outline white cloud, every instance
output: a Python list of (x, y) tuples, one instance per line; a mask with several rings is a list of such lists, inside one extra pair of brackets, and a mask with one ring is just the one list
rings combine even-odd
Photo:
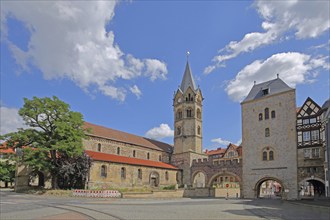
[(222, 138), (214, 138), (216, 139), (212, 139), (211, 142), (219, 144), (225, 146), (229, 145), (231, 142), (227, 140), (223, 140)]
[(174, 135), (174, 131), (170, 128), (168, 124), (160, 124), (160, 126), (159, 127), (155, 127), (146, 132), (146, 137), (153, 139), (161, 139), (167, 137), (173, 137)]
[(208, 74), (218, 67), (223, 67), (226, 60), (232, 59), (242, 53), (252, 51), (259, 47), (271, 44), (280, 40), (290, 39), (292, 34), (298, 39), (309, 38), (314, 38), (319, 36), (330, 28), (329, 16), (330, 12), (330, 1), (270, 1), (258, 0), (254, 4), (258, 12), (264, 20), (261, 25), (265, 32), (254, 32), (246, 34), (241, 41), (232, 41), (227, 45), (223, 49), (219, 50), (219, 54), (213, 58), (213, 64), (205, 68), (204, 73)]
[[(106, 31), (105, 27), (113, 18), (117, 1), (7, 1), (1, 3), (1, 28), (3, 37), (8, 42), (17, 63), (23, 70), (27, 70), (29, 65), (33, 65), (40, 69), (45, 79), (69, 78), (86, 91), (95, 84), (99, 91), (108, 96), (121, 101), (125, 100), (127, 92), (126, 89), (118, 85), (117, 79), (129, 80), (139, 77), (147, 77), (151, 80), (162, 79), (166, 79), (167, 72), (166, 63), (155, 59), (139, 59), (130, 54), (125, 54), (115, 42), (115, 35), (113, 31)], [(31, 37), (28, 43), (28, 50), (24, 51), (15, 45), (6, 38), (9, 27), (6, 26), (8, 17), (12, 17), (23, 22), (31, 33)]]
[(229, 97), (233, 100), (239, 102), (243, 100), (248, 93), (252, 87), (254, 81), (261, 82), (267, 81), (275, 78), (278, 73), (281, 79), (283, 79), (289, 86), (294, 87), (298, 84), (313, 82), (317, 74), (319, 68), (329, 69), (329, 65), (327, 61), (330, 57), (317, 57), (313, 58), (309, 55), (304, 54), (295, 52), (289, 52), (287, 53), (281, 53), (273, 55), (265, 60), (257, 60), (250, 64), (246, 66), (237, 74), (235, 78), (230, 81), (225, 89)]
[(18, 128), (27, 128), (27, 127), (24, 123), (23, 119), (19, 116), (18, 111), (18, 109), (14, 108), (10, 108), (1, 106), (0, 109), (0, 116), (1, 114), (0, 121), (0, 134), (3, 135), (12, 132), (16, 132)]
[(137, 95), (135, 96), (139, 99), (142, 95), (142, 93), (141, 90), (137, 87), (139, 86), (135, 85), (131, 87), (130, 86), (130, 91), (135, 95)]

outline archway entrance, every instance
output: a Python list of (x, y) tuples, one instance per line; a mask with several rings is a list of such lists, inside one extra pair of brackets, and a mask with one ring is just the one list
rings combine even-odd
[(257, 198), (279, 199), (283, 197), (282, 196), (283, 187), (280, 181), (276, 179), (270, 178), (260, 180), (257, 184), (256, 187)]
[(300, 196), (303, 197), (317, 197), (324, 196), (325, 194), (325, 187), (324, 183), (318, 180), (314, 179), (310, 179), (303, 181), (300, 185)]
[(159, 174), (157, 172), (153, 171), (150, 175), (150, 180), (149, 178), (150, 186), (153, 187), (158, 187), (159, 185)]
[(224, 197), (239, 198), (240, 196), (240, 181), (239, 177), (231, 173), (222, 173), (215, 176), (211, 179), (211, 185), (215, 190), (215, 197)]
[(193, 187), (197, 188), (201, 188), (205, 187), (206, 178), (204, 173), (200, 171), (198, 172), (194, 175), (193, 183)]
[(39, 171), (33, 171), (35, 172), (31, 172), (29, 176), (29, 186), (40, 187), (44, 187), (45, 185), (45, 178), (43, 173)]

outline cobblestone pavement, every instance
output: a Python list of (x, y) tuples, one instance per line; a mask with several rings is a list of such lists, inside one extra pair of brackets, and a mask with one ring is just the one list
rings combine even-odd
[(118, 219), (122, 220), (137, 219), (154, 219), (158, 220), (175, 219), (271, 219), (318, 219), (330, 220), (330, 211), (329, 200), (315, 201), (288, 201), (264, 199), (250, 200), (244, 199), (191, 199), (187, 198), (173, 199), (98, 199), (66, 197), (35, 196), (35, 195), (18, 194), (13, 192), (0, 192), (0, 202), (1, 208), (0, 219), (34, 219), (39, 220), (44, 219), (48, 220), (77, 219), (89, 220), (100, 219)]

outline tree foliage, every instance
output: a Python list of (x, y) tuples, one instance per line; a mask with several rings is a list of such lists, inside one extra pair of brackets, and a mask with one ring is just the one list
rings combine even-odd
[(9, 159), (6, 159), (0, 160), (0, 181), (2, 181), (6, 183), (6, 186), (8, 182), (14, 182), (15, 174), (15, 167), (16, 169), (15, 161), (8, 158)]
[(82, 139), (86, 138), (84, 129), (83, 128), (83, 119), (82, 114), (70, 110), (70, 106), (57, 98), (54, 96), (51, 98), (40, 98), (34, 97), (30, 100), (24, 97), (24, 106), (19, 110), (19, 114), (23, 119), (29, 128), (27, 129), (21, 129), (17, 132), (7, 134), (0, 138), (6, 140), (8, 146), (18, 147), (29, 146), (29, 147), (24, 148), (24, 155), (23, 157), (24, 163), (33, 168), (34, 171), (43, 171), (50, 172), (52, 179), (52, 188), (57, 188), (57, 178), (66, 161), (70, 161), (73, 158), (78, 158), (83, 156)]

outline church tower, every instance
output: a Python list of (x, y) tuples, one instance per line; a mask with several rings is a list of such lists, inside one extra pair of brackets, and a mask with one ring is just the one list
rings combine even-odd
[(189, 152), (202, 153), (202, 103), (203, 99), (201, 91), (199, 87), (196, 87), (191, 71), (188, 60), (187, 61), (185, 70), (181, 84), (174, 96), (173, 102), (174, 112), (174, 126), (175, 130), (174, 139), (174, 154)]
[(181, 170), (180, 175), (177, 175), (178, 183), (188, 186), (192, 185), (192, 178), (191, 168), (194, 160), (205, 159), (208, 157), (202, 151), (202, 107), (203, 97), (200, 88), (195, 84), (188, 61), (187, 61), (182, 81), (180, 86), (174, 95), (173, 101), (174, 115), (174, 127), (175, 131), (174, 138), (174, 152), (170, 162)]

